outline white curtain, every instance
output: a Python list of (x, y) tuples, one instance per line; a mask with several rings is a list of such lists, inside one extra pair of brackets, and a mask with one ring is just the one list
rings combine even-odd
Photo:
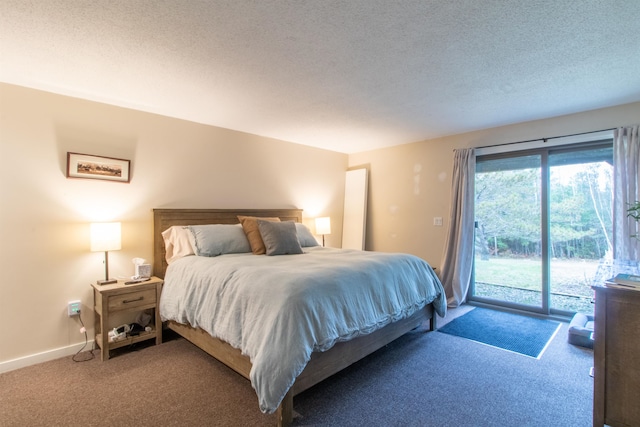
[(638, 234), (637, 222), (632, 218), (628, 217), (628, 210), (631, 205), (640, 200), (640, 144), (638, 135), (639, 125), (614, 130), (614, 166), (613, 249), (613, 260), (624, 261), (632, 260), (636, 262), (640, 260), (640, 240), (632, 236)]
[(473, 263), (474, 245), (474, 198), (475, 154), (473, 149), (459, 149), (454, 151), (454, 163), (452, 179), (451, 204), (449, 227), (445, 244), (445, 248), (440, 267), (440, 278), (446, 292), (448, 307), (457, 307), (465, 301), (470, 282)]

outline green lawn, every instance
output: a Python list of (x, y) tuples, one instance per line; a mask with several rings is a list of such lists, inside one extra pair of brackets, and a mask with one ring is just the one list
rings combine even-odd
[[(476, 286), (476, 295), (505, 300), (536, 306), (541, 306), (541, 260), (530, 258), (509, 258), (495, 257), (488, 260), (483, 260), (476, 258), (475, 274)], [(591, 302), (593, 294), (591, 287), (599, 264), (599, 260), (559, 260), (553, 259), (550, 268), (552, 303), (552, 307), (569, 311), (582, 311), (593, 312), (593, 306)]]

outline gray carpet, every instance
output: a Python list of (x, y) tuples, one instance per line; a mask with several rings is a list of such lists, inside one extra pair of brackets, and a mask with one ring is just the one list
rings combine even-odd
[[(563, 325), (540, 360), (504, 351), (461, 338), (439, 333), (411, 332), (393, 343), (295, 398), (296, 426), (564, 426), (586, 427), (592, 424), (592, 380), (588, 374), (592, 361), (592, 351), (566, 343), (567, 324)], [(275, 417), (259, 413), (255, 393), (247, 381), (181, 338), (134, 352), (124, 353), (102, 364), (98, 358), (89, 362), (75, 363), (68, 357), (0, 375), (0, 423), (4, 426), (40, 426), (65, 425), (102, 426), (125, 425), (148, 426), (250, 426), (275, 425)]]
[(592, 380), (589, 376), (589, 370), (592, 365), (592, 351), (572, 346), (566, 343), (566, 323), (540, 360), (505, 351), (461, 338), (439, 333), (410, 333), (352, 368), (349, 372), (339, 374), (306, 393), (301, 394), (295, 401), (296, 410), (304, 414), (298, 425), (329, 425), (352, 426), (372, 425), (397, 426), (554, 426), (588, 427), (592, 425)]

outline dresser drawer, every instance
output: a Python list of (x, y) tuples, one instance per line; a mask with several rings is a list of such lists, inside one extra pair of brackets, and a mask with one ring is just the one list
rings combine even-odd
[(156, 303), (156, 289), (154, 287), (149, 289), (112, 296), (109, 297), (108, 306), (109, 310), (112, 311), (125, 310), (153, 305)]

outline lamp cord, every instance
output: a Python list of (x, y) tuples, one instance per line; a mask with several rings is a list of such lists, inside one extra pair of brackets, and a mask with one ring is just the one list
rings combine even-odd
[(72, 358), (73, 362), (83, 362), (87, 361), (92, 360), (95, 356), (93, 352), (93, 349), (88, 352), (89, 356), (86, 357), (82, 359), (77, 359), (77, 357), (84, 349), (87, 345), (88, 344), (88, 340), (86, 328), (82, 320), (81, 313), (82, 312), (78, 312), (79, 319), (81, 324), (82, 324), (82, 328), (81, 331), (84, 332), (85, 339), (85, 343), (84, 344)]

